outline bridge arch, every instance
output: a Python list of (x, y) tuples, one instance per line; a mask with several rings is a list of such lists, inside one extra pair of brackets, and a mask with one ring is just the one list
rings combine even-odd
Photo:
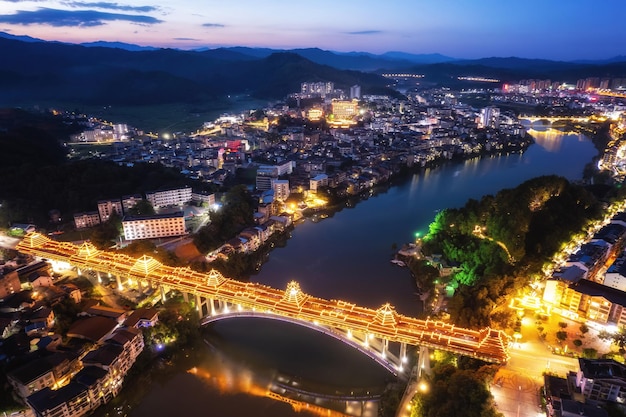
[(350, 333), (345, 333), (339, 330), (311, 322), (306, 320), (283, 316), (267, 312), (263, 312), (248, 310), (239, 311), (235, 310), (218, 314), (205, 316), (199, 323), (203, 327), (219, 321), (237, 318), (253, 318), (269, 320), (276, 320), (304, 327), (331, 337), (355, 349), (373, 360), (395, 376), (402, 374), (406, 370), (403, 365), (406, 360), (406, 356), (399, 358), (388, 352), (381, 352), (375, 349), (372, 343), (370, 343), (366, 334), (363, 342)]

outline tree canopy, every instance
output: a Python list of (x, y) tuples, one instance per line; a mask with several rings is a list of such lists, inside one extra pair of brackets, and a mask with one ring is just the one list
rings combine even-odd
[(508, 305), (508, 298), (519, 288), (526, 283), (530, 274), (538, 272), (545, 261), (549, 260), (563, 244), (587, 229), (590, 223), (602, 217), (602, 203), (596, 196), (584, 187), (569, 183), (566, 179), (556, 176), (545, 176), (532, 179), (515, 188), (502, 190), (494, 196), (488, 195), (479, 200), (470, 199), (463, 208), (440, 211), (429, 228), (429, 233), (424, 239), (424, 252), (429, 253), (440, 253), (449, 261), (460, 263), (459, 270), (454, 276), (458, 291), (448, 308), (455, 324), (471, 327), (489, 326), (494, 319), (504, 324), (510, 320), (509, 313), (501, 307)]

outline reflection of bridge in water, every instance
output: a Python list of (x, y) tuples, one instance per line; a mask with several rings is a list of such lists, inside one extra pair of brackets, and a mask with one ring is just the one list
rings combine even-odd
[[(406, 371), (407, 346), (420, 346), (419, 368), (428, 368), (428, 349), (432, 348), (472, 357), (493, 363), (507, 362), (509, 337), (502, 331), (486, 328), (477, 331), (458, 327), (441, 321), (422, 320), (398, 314), (392, 306), (386, 304), (376, 310), (366, 308), (341, 300), (327, 300), (311, 296), (301, 291), (297, 283), (291, 282), (285, 291), (260, 284), (227, 279), (215, 270), (208, 273), (200, 273), (185, 267), (168, 267), (147, 256), (135, 258), (120, 253), (98, 250), (87, 241), (80, 246), (71, 243), (53, 241), (40, 234), (30, 232), (16, 247), (20, 252), (58, 262), (62, 262), (79, 269), (94, 271), (100, 280), (102, 273), (115, 278), (119, 290), (128, 285), (138, 289), (159, 288), (163, 299), (168, 290), (178, 290), (187, 301), (190, 296), (195, 297), (195, 304), (204, 324), (217, 320), (243, 316), (283, 320), (312, 328), (337, 338), (375, 359), (396, 375)], [(399, 344), (399, 355), (392, 353), (390, 343)]]

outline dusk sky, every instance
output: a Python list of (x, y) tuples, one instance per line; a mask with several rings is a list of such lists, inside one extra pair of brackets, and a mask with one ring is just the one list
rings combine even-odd
[(116, 41), (160, 47), (172, 47), (184, 49), (227, 46), (267, 47), (284, 49), (314, 47), (342, 52), (357, 51), (376, 53), (399, 51), (414, 53), (439, 53), (458, 58), (475, 58), (495, 56), (513, 56), (559, 60), (608, 58), (618, 55), (626, 55), (626, 0), (390, 0), (386, 1), (354, 0), (319, 0), (315, 1), (259, 0), (125, 0), (121, 2), (13, 0), (0, 0), (0, 30), (15, 35), (26, 35), (42, 39), (69, 42)]

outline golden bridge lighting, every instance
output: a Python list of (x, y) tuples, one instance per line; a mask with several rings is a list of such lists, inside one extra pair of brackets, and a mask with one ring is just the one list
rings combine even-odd
[[(218, 272), (201, 273), (185, 267), (169, 267), (147, 256), (135, 258), (120, 253), (98, 250), (65, 242), (58, 242), (36, 233), (29, 233), (15, 248), (23, 253), (55, 261), (66, 262), (78, 268), (110, 274), (116, 278), (120, 287), (123, 279), (127, 285), (144, 282), (164, 288), (195, 296), (197, 300), (216, 300), (223, 304), (222, 314), (241, 308), (248, 311), (256, 311), (323, 326), (353, 335), (366, 335), (364, 343), (374, 339), (443, 350), (493, 363), (503, 363), (507, 361), (510, 338), (502, 331), (489, 328), (478, 330), (465, 329), (441, 321), (423, 320), (398, 314), (388, 302), (376, 310), (363, 307), (341, 300), (328, 300), (305, 294), (296, 281), (289, 282), (285, 291), (256, 283), (238, 281), (224, 277)], [(198, 311), (202, 314), (202, 303)], [(213, 313), (209, 310), (207, 316)]]

